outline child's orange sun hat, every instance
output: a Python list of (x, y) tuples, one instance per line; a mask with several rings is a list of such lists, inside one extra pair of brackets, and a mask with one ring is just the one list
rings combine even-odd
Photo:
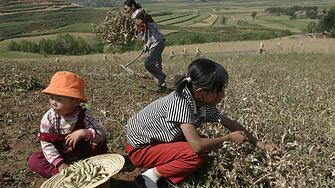
[(85, 96), (84, 92), (85, 86), (85, 82), (82, 77), (79, 76), (71, 72), (65, 71), (58, 71), (60, 72), (55, 73), (52, 78), (48, 87), (42, 91), (43, 93), (47, 94), (51, 94), (69, 97), (80, 99), (83, 103), (87, 103), (87, 99)]

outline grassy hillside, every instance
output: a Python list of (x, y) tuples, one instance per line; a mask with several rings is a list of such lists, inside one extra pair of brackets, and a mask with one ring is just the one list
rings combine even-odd
[[(269, 29), (289, 30), (293, 32), (301, 32), (310, 21), (318, 21), (301, 17), (291, 21), (288, 16), (281, 16), (264, 13), (265, 9), (271, 7), (287, 7), (296, 5), (303, 6), (318, 6), (320, 11), (324, 8), (328, 8), (334, 4), (331, 0), (311, 1), (306, 2), (301, 0), (293, 1), (295, 2), (268, 0), (270, 1), (229, 1), (201, 2), (176, 0), (167, 2), (163, 1), (158, 1), (144, 0), (139, 2), (150, 12), (169, 12), (173, 14), (165, 16), (157, 16), (153, 18), (161, 25), (171, 26), (172, 25), (183, 27), (191, 26), (194, 27), (227, 27), (246, 28)], [(80, 7), (61, 0), (55, 0), (53, 1), (40, 1), (37, 3), (30, 3), (34, 1), (11, 1), (0, 6), (0, 40), (20, 36), (27, 33), (34, 33), (43, 30), (48, 30), (62, 27), (76, 23), (98, 23), (103, 21), (107, 9), (96, 9)], [(123, 1), (115, 1), (117, 8), (123, 9)], [(255, 11), (258, 13), (255, 20), (252, 19), (251, 13)], [(223, 17), (227, 19), (226, 22), (222, 23)]]
[[(142, 5), (148, 10), (155, 11), (167, 11), (175, 13), (184, 13), (206, 15), (216, 15), (220, 17), (225, 16), (229, 21), (225, 24), (215, 23), (215, 27), (240, 27), (272, 29), (287, 29), (296, 32), (301, 32), (303, 28), (307, 25), (307, 21), (302, 17), (295, 20), (291, 20), (286, 16), (278, 16), (263, 12), (265, 9), (271, 7), (282, 7), (287, 8), (295, 5), (302, 6), (315, 6), (319, 7), (319, 10), (333, 6), (333, 2), (329, 0), (317, 1), (307, 1), (298, 0), (293, 2), (291, 1), (278, 1), (271, 0), (267, 1), (225, 1), (205, 2), (183, 1), (175, 1), (167, 3), (160, 1), (143, 1)], [(252, 20), (251, 13), (255, 11), (258, 13), (255, 20)], [(201, 20), (194, 18), (194, 24), (201, 22)], [(277, 24), (271, 24), (274, 20)], [(318, 21), (314, 20), (308, 19), (308, 21)], [(221, 22), (219, 18), (217, 22)], [(204, 21), (207, 18), (203, 18)], [(241, 22), (245, 22), (242, 25)]]
[[(286, 15), (277, 15), (264, 12), (265, 9), (271, 7), (290, 7), (294, 5), (307, 6), (317, 6), (320, 10), (331, 7), (332, 2), (328, 0), (303, 2), (299, 0), (290, 4), (286, 1), (276, 1), (272, 0), (266, 1), (217, 1), (201, 2), (176, 0), (167, 2), (159, 0), (160, 1), (143, 0), (145, 1), (139, 1), (145, 9), (152, 13), (154, 19), (164, 33), (173, 30), (173, 34), (167, 36), (167, 45), (180, 45), (193, 43), (214, 42), (234, 41), (249, 40), (264, 40), (286, 36), (299, 33), (311, 22), (319, 21), (315, 19), (309, 19), (304, 16), (293, 19)], [(110, 8), (89, 8), (76, 5), (60, 0), (52, 1), (41, 1), (37, 3), (31, 3), (34, 1), (11, 1), (0, 6), (0, 41), (10, 38), (40, 36), (44, 37), (50, 34), (75, 32), (80, 33), (90, 33), (92, 29), (91, 23), (100, 23), (104, 20), (106, 13)], [(123, 1), (115, 1), (118, 9), (123, 10)], [(258, 13), (254, 20), (250, 14), (255, 11)]]

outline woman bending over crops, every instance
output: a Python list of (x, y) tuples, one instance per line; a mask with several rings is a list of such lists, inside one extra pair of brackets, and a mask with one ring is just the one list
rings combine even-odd
[[(159, 99), (150, 104), (128, 120), (126, 127), (127, 147), (128, 156), (137, 167), (150, 168), (135, 179), (141, 187), (153, 188), (157, 187), (157, 180), (164, 177), (176, 184), (200, 167), (205, 161), (208, 152), (220, 148), (225, 141), (232, 141), (243, 143), (246, 141), (250, 142), (257, 147), (263, 149), (278, 149), (276, 145), (272, 144), (265, 144), (258, 140), (240, 124), (222, 115), (218, 110), (216, 106), (224, 96), (225, 91), (228, 81), (228, 75), (224, 67), (217, 63), (207, 59), (198, 59), (189, 64), (187, 75), (179, 75), (175, 76), (175, 80), (176, 90), (167, 96)], [(216, 122), (218, 121), (233, 133), (217, 138), (207, 138), (198, 134), (196, 130), (203, 122)]]
[(157, 25), (149, 14), (143, 9), (142, 9), (141, 5), (137, 3), (133, 0), (126, 0), (124, 3), (124, 9), (126, 13), (131, 14), (132, 18), (137, 19), (141, 21), (137, 28), (140, 32), (141, 38), (144, 44), (143, 47), (144, 52), (148, 52), (149, 53), (144, 62), (145, 67), (153, 76), (155, 80), (159, 90), (166, 90), (167, 88), (165, 81), (166, 77), (165, 73), (163, 73), (162, 68), (162, 53), (165, 47), (165, 37), (160, 31)]
[(49, 178), (61, 171), (63, 168), (67, 168), (69, 164), (75, 161), (95, 155), (107, 153), (108, 149), (106, 143), (105, 131), (98, 124), (90, 110), (79, 104), (87, 102), (84, 92), (84, 80), (79, 76), (70, 72), (64, 71), (59, 71), (52, 78), (49, 86), (44, 90), (42, 92), (49, 95), (50, 110), (44, 114), (40, 125), (39, 138), (42, 147), (42, 151), (32, 154), (29, 159), (28, 164), (30, 169), (45, 177)]

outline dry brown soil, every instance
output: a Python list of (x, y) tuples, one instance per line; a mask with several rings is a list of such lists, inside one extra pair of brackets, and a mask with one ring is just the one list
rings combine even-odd
[[(0, 60), (1, 65), (0, 72), (0, 89), (1, 93), (0, 98), (0, 150), (0, 187), (12, 188), (39, 187), (47, 179), (38, 175), (30, 170), (27, 165), (27, 161), (30, 155), (42, 149), (37, 136), (40, 121), (43, 115), (49, 108), (47, 97), (40, 91), (47, 85), (52, 75), (57, 71), (62, 70), (66, 70), (74, 72), (83, 76), (87, 83), (86, 94), (89, 99), (88, 107), (93, 111), (98, 122), (103, 125), (106, 130), (109, 150), (108, 153), (116, 153), (124, 155), (126, 162), (123, 169), (116, 175), (112, 177), (111, 183), (111, 187), (121, 188), (126, 187), (130, 188), (137, 187), (134, 181), (135, 177), (144, 169), (135, 168), (127, 158), (125, 147), (124, 126), (131, 113), (132, 115), (139, 107), (133, 110), (131, 106), (136, 105), (136, 101), (150, 101), (150, 99), (161, 97), (166, 93), (156, 93), (153, 79), (148, 75), (144, 69), (136, 71), (143, 73), (138, 75), (130, 76), (117, 64), (101, 64), (97, 66), (92, 66), (92, 62), (81, 61), (75, 62), (65, 62), (55, 63), (54, 60), (47, 62), (42, 62), (38, 60), (24, 61)], [(121, 73), (118, 75), (112, 72)], [(79, 68), (81, 64), (86, 64)], [(89, 71), (85, 71), (86, 67)]]

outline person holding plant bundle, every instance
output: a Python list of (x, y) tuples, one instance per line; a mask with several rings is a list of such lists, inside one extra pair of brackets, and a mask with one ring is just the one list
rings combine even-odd
[(157, 84), (159, 90), (166, 90), (167, 86), (165, 81), (166, 75), (162, 70), (162, 53), (165, 47), (165, 37), (160, 31), (157, 25), (149, 14), (143, 9), (142, 9), (141, 5), (137, 3), (133, 0), (126, 0), (124, 3), (124, 9), (126, 13), (131, 14), (132, 19), (138, 19), (141, 21), (137, 28), (140, 31), (141, 39), (144, 43), (143, 47), (143, 51), (149, 53), (144, 62), (145, 67), (153, 76)]
[[(150, 168), (137, 177), (136, 180), (140, 187), (157, 188), (157, 182), (160, 178), (164, 177), (176, 184), (200, 167), (205, 161), (208, 152), (222, 147), (223, 143), (227, 141), (232, 141), (242, 143), (247, 141), (259, 148), (264, 149), (279, 149), (276, 145), (263, 143), (256, 138), (240, 124), (222, 115), (215, 106), (220, 102), (224, 95), (228, 82), (228, 75), (224, 67), (217, 63), (207, 59), (196, 59), (189, 65), (187, 75), (175, 75), (175, 80), (176, 90), (168, 95), (153, 102), (129, 119), (126, 126), (126, 135), (127, 141), (126, 146), (129, 158), (137, 167)], [(231, 134), (216, 138), (207, 138), (199, 134), (196, 130), (203, 122), (219, 122), (231, 131)]]
[(51, 109), (45, 113), (41, 121), (39, 135), (39, 139), (42, 147), (42, 151), (32, 154), (28, 161), (28, 165), (31, 170), (36, 172), (44, 177), (49, 178), (61, 171), (63, 168), (67, 168), (70, 163), (95, 155), (104, 154), (108, 151), (104, 129), (100, 126), (99, 126), (91, 111), (83, 106), (79, 104), (87, 102), (84, 92), (85, 82), (81, 77), (73, 73), (66, 71), (60, 71), (53, 76), (48, 87), (41, 92), (49, 95), (49, 101)]

